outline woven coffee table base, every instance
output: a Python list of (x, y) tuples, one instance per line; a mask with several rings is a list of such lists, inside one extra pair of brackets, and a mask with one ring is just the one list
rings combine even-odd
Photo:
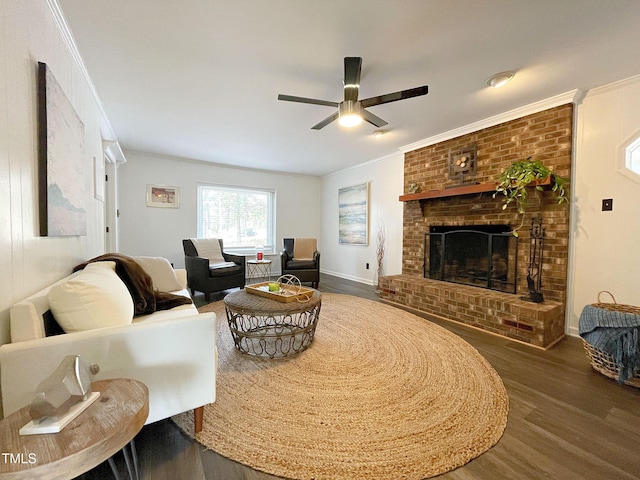
[(274, 358), (281, 358), (304, 351), (313, 341), (320, 309), (320, 302), (312, 310), (285, 316), (259, 315), (248, 315), (232, 312), (228, 307), (226, 311), (229, 325), (236, 348), (243, 353), (255, 356)]

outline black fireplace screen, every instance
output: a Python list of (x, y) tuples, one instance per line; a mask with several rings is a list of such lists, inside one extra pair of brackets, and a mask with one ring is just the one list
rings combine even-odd
[(510, 227), (505, 225), (490, 225), (488, 226), (451, 226), (431, 227), (430, 232), (425, 235), (425, 277), (433, 279), (475, 286), (510, 293), (516, 293), (517, 251), (517, 238), (510, 233)]

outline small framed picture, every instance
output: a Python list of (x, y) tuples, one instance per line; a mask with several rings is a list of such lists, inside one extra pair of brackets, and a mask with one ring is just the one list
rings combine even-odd
[(178, 187), (155, 185), (147, 185), (147, 190), (146, 194), (147, 204), (148, 207), (173, 208), (179, 208), (180, 199)]

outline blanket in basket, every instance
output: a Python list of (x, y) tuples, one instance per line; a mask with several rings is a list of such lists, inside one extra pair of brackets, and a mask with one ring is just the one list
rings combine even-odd
[(590, 305), (586, 305), (583, 310), (579, 319), (579, 335), (594, 348), (614, 358), (619, 370), (618, 382), (623, 383), (634, 376), (635, 371), (640, 369), (640, 346), (639, 342), (640, 324), (640, 315), (632, 313), (610, 310)]

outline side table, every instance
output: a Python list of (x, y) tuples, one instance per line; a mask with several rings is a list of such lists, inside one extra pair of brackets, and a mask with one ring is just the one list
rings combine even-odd
[(91, 469), (108, 459), (115, 476), (119, 478), (111, 457), (120, 450), (124, 450), (129, 476), (133, 478), (130, 462), (126, 448), (129, 444), (132, 451), (137, 477), (137, 463), (133, 439), (143, 426), (148, 416), (148, 389), (143, 383), (130, 379), (114, 379), (92, 382), (92, 391), (100, 392), (99, 398), (60, 432), (55, 434), (19, 435), (19, 429), (31, 420), (28, 405), (0, 421), (0, 437), (2, 441), (2, 455), (0, 459), (0, 480), (29, 479), (66, 479), (73, 478)]
[(269, 281), (271, 277), (271, 268), (272, 260), (265, 259), (261, 260), (252, 259), (246, 261), (247, 269), (247, 278), (253, 278), (257, 279), (256, 282), (261, 281)]

